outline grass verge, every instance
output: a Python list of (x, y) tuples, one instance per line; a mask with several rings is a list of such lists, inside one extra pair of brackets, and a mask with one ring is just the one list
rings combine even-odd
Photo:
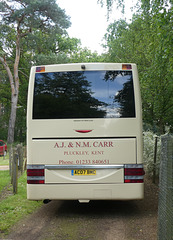
[[(0, 238), (9, 233), (10, 228), (20, 220), (20, 219), (33, 212), (34, 210), (42, 205), (42, 202), (30, 201), (27, 200), (26, 195), (26, 174), (23, 174), (18, 180), (18, 194), (14, 195), (7, 195), (9, 196), (1, 201), (0, 202)], [(3, 177), (2, 175), (4, 174), (4, 178), (8, 179), (7, 174), (9, 175), (8, 171), (2, 171), (3, 173), (2, 172), (0, 176), (1, 180)], [(12, 192), (12, 186), (8, 187), (8, 191), (11, 190)], [(6, 187), (9, 183), (6, 179)], [(5, 183), (5, 181), (3, 185), (4, 187)]]
[(10, 182), (10, 178), (9, 171), (0, 171), (0, 194), (1, 196), (1, 192)]
[(0, 157), (0, 165), (9, 165), (9, 155), (8, 153), (5, 157), (1, 156)]

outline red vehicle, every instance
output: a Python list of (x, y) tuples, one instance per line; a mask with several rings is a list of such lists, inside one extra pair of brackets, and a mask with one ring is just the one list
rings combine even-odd
[(0, 156), (4, 155), (2, 156), (6, 155), (7, 151), (7, 146), (5, 142), (1, 140), (0, 141)]

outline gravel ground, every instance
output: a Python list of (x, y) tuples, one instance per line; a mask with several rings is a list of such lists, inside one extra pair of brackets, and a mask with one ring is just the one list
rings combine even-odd
[(48, 204), (43, 206), (31, 215), (21, 221), (11, 229), (11, 233), (5, 238), (12, 240), (81, 240), (150, 240), (157, 240), (157, 221), (158, 199), (158, 186), (153, 184), (149, 180), (145, 180), (145, 196), (144, 200), (136, 201), (92, 201), (87, 204), (82, 204), (77, 201), (53, 201)]

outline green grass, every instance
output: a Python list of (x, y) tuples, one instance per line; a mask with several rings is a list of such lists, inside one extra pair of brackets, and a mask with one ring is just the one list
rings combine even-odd
[(0, 165), (9, 165), (9, 154), (7, 153), (8, 154), (4, 157), (5, 156), (0, 156)]
[(10, 177), (8, 169), (7, 171), (0, 171), (0, 193), (10, 182)]
[[(29, 201), (27, 200), (26, 195), (26, 174), (23, 174), (18, 180), (18, 193), (15, 195), (11, 195), (6, 198), (0, 202), (0, 238), (9, 233), (10, 228), (22, 218), (31, 213), (37, 208), (41, 206), (43, 202)], [(3, 171), (5, 176), (7, 171)], [(0, 175), (0, 178), (3, 177), (4, 176)], [(7, 175), (5, 178), (8, 179)], [(6, 182), (10, 183), (7, 180), (6, 181)], [(2, 184), (4, 187), (5, 181), (4, 184)], [(11, 188), (12, 191), (12, 185), (10, 188)]]

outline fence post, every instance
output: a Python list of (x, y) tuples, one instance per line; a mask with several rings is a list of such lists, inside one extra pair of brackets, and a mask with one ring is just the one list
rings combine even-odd
[(154, 155), (154, 159), (153, 172), (153, 181), (151, 182), (155, 183), (156, 173), (156, 166), (157, 152), (157, 143), (158, 137), (155, 137), (155, 142)]
[(27, 160), (27, 149), (26, 144), (23, 148), (23, 161), (24, 161), (23, 165), (24, 163), (23, 167), (24, 171), (26, 170)]
[(3, 160), (5, 160), (5, 153), (4, 155), (5, 149), (5, 145), (3, 145)]
[(17, 150), (18, 149), (14, 148), (13, 153), (13, 163), (12, 172), (12, 176), (13, 192), (15, 194), (17, 194), (17, 190), (18, 178), (18, 157)]
[(173, 136), (171, 135), (166, 135), (161, 138), (161, 157), (160, 170), (159, 195), (159, 199), (158, 218), (158, 239), (161, 240), (173, 240)]
[[(12, 158), (13, 160), (12, 156), (13, 152), (12, 145), (11, 143), (9, 146), (9, 173), (11, 177), (12, 175)], [(12, 179), (11, 182), (12, 184)]]
[(22, 143), (17, 145), (17, 150), (19, 161), (19, 169), (21, 172), (22, 175), (23, 173), (23, 147)]

